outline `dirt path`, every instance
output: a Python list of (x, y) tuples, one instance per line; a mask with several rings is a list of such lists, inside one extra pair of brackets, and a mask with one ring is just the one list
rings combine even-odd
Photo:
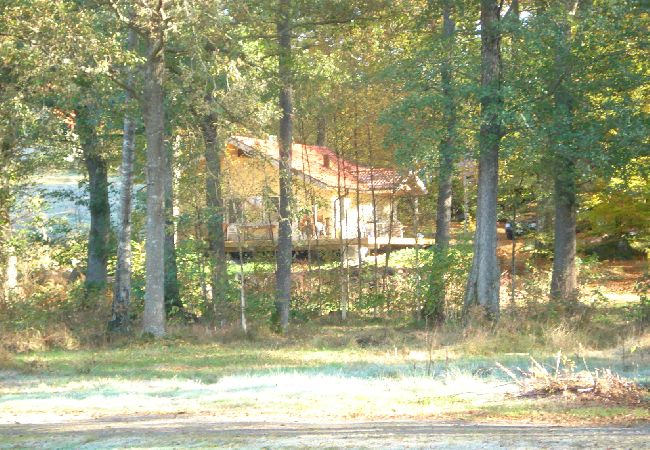
[(57, 421), (54, 417), (51, 423), (0, 425), (0, 448), (225, 448), (298, 448), (315, 447), (342, 448), (477, 448), (485, 449), (504, 448), (650, 448), (650, 426), (624, 428), (616, 427), (564, 427), (539, 425), (446, 423), (432, 422), (343, 422), (331, 423), (227, 421), (215, 417), (197, 416), (118, 416), (93, 420), (69, 421)]

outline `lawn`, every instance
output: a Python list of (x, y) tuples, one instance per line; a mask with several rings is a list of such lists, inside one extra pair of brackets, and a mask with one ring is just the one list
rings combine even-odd
[[(24, 353), (5, 357), (0, 375), (0, 448), (46, 446), (54, 448), (168, 446), (172, 428), (184, 434), (178, 445), (247, 446), (258, 447), (260, 436), (248, 434), (249, 422), (259, 423), (254, 434), (272, 424), (292, 423), (306, 441), (276, 440), (272, 446), (303, 446), (313, 442), (304, 436), (305, 427), (347, 424), (389, 423), (378, 430), (405, 421), (416, 424), (519, 424), (589, 426), (637, 426), (650, 423), (650, 412), (647, 401), (637, 404), (588, 400), (563, 395), (535, 398), (518, 398), (518, 386), (496, 363), (514, 370), (529, 367), (531, 359), (526, 353), (496, 353), (468, 356), (465, 347), (446, 345), (427, 346), (424, 334), (415, 330), (388, 330), (376, 326), (322, 327), (319, 336), (298, 333), (285, 337), (271, 335), (255, 340), (235, 339), (229, 342), (205, 342), (185, 336), (154, 342), (143, 340), (127, 343), (114, 343), (109, 347), (81, 350), (54, 350)], [(647, 348), (621, 356), (616, 350), (587, 352), (564, 360), (577, 371), (605, 367), (646, 384), (650, 379)], [(552, 352), (539, 351), (533, 356), (551, 371), (557, 358)], [(224, 435), (204, 434), (219, 422), (237, 426)], [(368, 346), (369, 336), (389, 336), (383, 341)], [(149, 427), (147, 440), (133, 440)], [(343, 445), (338, 441), (330, 442), (335, 448)], [(357, 441), (359, 447), (371, 441)], [(248, 440), (238, 441), (244, 433)]]
[[(183, 339), (171, 339), (158, 342), (137, 342), (119, 348), (67, 351), (60, 350), (20, 354), (0, 374), (0, 420), (4, 423), (43, 415), (96, 417), (119, 414), (212, 414), (229, 417), (283, 418), (299, 414), (302, 418), (325, 419), (434, 418), (488, 420), (493, 418), (528, 419), (532, 410), (538, 411), (533, 418), (545, 421), (617, 421), (650, 419), (650, 411), (643, 407), (584, 404), (565, 398), (533, 401), (514, 398), (518, 386), (494, 363), (500, 363), (514, 370), (530, 366), (529, 355), (509, 353), (473, 356), (462, 355), (453, 348), (428, 349), (417, 342), (417, 335), (412, 334), (412, 342), (401, 341), (400, 345), (380, 344), (367, 348), (323, 338), (292, 344), (282, 340), (270, 342), (193, 343)], [(650, 367), (643, 349), (622, 358), (615, 350), (568, 357), (566, 364), (575, 364), (575, 370), (606, 368), (643, 383), (650, 381)], [(534, 356), (551, 370), (554, 365), (555, 355), (539, 353)], [(368, 333), (367, 329), (348, 329), (346, 335)], [(332, 327), (333, 333), (343, 333), (339, 327)], [(328, 342), (336, 342), (338, 346), (327, 348)]]

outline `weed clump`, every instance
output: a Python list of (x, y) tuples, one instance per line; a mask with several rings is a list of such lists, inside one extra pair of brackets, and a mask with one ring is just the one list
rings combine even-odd
[(498, 363), (497, 366), (511, 378), (520, 388), (519, 397), (536, 398), (559, 396), (582, 401), (592, 401), (623, 405), (638, 405), (648, 402), (648, 391), (633, 381), (625, 378), (607, 369), (582, 370), (576, 371), (574, 362), (562, 356), (558, 351), (555, 367), (549, 369), (531, 357), (531, 365), (528, 371), (517, 368), (519, 375)]

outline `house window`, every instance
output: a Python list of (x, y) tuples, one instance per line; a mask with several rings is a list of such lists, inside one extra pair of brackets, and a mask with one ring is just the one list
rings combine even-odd
[(323, 166), (327, 168), (331, 167), (330, 166), (330, 159), (329, 155), (323, 155)]

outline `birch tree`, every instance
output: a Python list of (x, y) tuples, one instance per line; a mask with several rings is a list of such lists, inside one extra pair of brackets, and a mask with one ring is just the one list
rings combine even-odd
[[(119, 213), (117, 236), (117, 256), (112, 307), (112, 317), (109, 326), (113, 331), (128, 332), (130, 328), (129, 317), (129, 308), (131, 295), (132, 257), (131, 241), (132, 217), (132, 205), (135, 151), (136, 123), (131, 103), (134, 86), (134, 74), (127, 74), (126, 83), (124, 109), (122, 147), (121, 151)], [(137, 34), (131, 28), (128, 32), (127, 51), (134, 51), (137, 43)]]

